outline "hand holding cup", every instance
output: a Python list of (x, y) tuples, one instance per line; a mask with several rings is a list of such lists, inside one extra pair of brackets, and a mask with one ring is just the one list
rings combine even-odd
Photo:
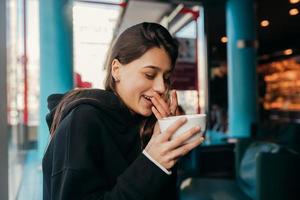
[[(179, 158), (185, 155), (190, 151), (202, 143), (204, 140), (200, 133), (202, 127), (198, 126), (191, 127), (172, 139), (171, 139), (173, 135), (182, 127), (188, 122), (188, 118), (181, 116), (171, 123), (171, 125), (166, 128), (162, 133), (154, 132), (153, 135), (145, 149), (148, 154), (155, 160), (167, 169), (171, 168), (175, 165)], [(193, 140), (189, 141), (193, 136), (197, 135), (198, 133), (199, 137), (195, 137)]]

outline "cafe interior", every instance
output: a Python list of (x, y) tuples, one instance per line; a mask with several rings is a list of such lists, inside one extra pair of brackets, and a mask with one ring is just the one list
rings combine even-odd
[[(6, 26), (0, 26), (1, 30), (6, 30), (7, 51), (7, 93), (3, 94), (7, 101), (7, 110), (8, 128), (6, 136), (0, 140), (0, 146), (5, 144), (6, 158), (9, 164), (2, 167), (7, 172), (6, 179), (0, 180), (0, 185), (9, 185), (0, 189), (0, 199), (42, 199), (42, 183), (41, 160), (48, 141), (47, 127), (42, 120), (47, 111), (41, 108), (50, 91), (77, 88), (103, 88), (106, 54), (114, 38), (127, 28), (135, 24), (146, 21), (159, 23), (167, 28), (179, 43), (179, 56), (172, 76), (173, 80), (172, 89), (177, 90), (181, 114), (206, 114), (207, 118), (204, 143), (193, 150), (177, 163), (177, 179), (178, 196), (179, 200), (300, 200), (300, 12), (300, 0), (123, 0), (54, 0), (50, 1), (26, 0), (6, 0), (6, 6), (1, 1), (1, 8), (6, 9), (6, 16), (0, 20), (6, 20)], [(68, 49), (55, 59), (44, 54), (48, 47), (58, 51), (63, 48)], [(46, 31), (52, 31), (60, 38), (59, 43), (46, 37)], [(55, 15), (59, 15), (55, 23), (48, 23)], [(66, 83), (66, 79), (76, 83), (71, 86)], [(67, 6), (68, 16), (61, 14)], [(0, 154), (0, 166), (5, 158)], [(67, 17), (72, 15), (72, 21)], [(1, 74), (0, 79), (6, 75)]]

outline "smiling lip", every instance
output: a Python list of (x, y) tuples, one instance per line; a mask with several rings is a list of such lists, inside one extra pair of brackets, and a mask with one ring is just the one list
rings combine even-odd
[(153, 104), (151, 100), (152, 97), (146, 95), (142, 95), (143, 99), (145, 99), (145, 103), (146, 102), (148, 106), (152, 106)]

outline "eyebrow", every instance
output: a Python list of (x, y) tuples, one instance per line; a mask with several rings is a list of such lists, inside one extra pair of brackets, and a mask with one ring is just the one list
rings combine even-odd
[[(160, 71), (161, 69), (159, 67), (150, 65), (151, 66), (145, 66), (142, 68), (149, 68), (153, 69), (157, 71)], [(164, 73), (169, 73), (173, 70), (168, 70)]]

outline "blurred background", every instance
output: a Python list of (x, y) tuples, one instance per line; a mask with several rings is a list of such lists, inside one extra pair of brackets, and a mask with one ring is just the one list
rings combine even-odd
[(45, 120), (47, 110), (46, 97), (52, 93), (65, 92), (75, 87), (86, 88), (102, 88), (106, 70), (105, 62), (112, 42), (124, 29), (143, 21), (159, 23), (166, 27), (179, 43), (179, 56), (173, 76), (173, 88), (177, 90), (182, 112), (187, 114), (206, 113), (208, 117), (205, 143), (193, 151), (178, 163), (178, 195), (182, 200), (205, 199), (231, 200), (256, 199), (264, 200), (273, 199), (300, 199), (300, 154), (300, 25), (300, 0), (129, 0), (1, 0), (0, 5), (0, 178), (0, 199), (7, 200), (23, 199), (37, 200), (42, 199), (42, 182), (41, 159), (47, 146), (49, 135)]

